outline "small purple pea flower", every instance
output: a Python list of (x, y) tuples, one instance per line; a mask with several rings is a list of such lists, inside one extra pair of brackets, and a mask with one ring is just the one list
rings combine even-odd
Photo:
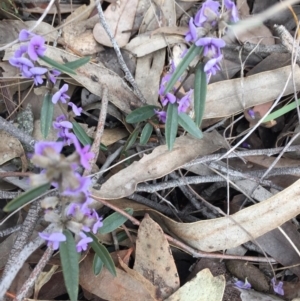
[[(35, 85), (38, 86), (38, 85), (43, 83), (43, 79), (42, 79), (41, 75), (45, 74), (48, 70), (47, 68), (39, 67), (32, 67), (34, 68), (30, 68), (29, 71), (31, 74), (31, 76), (29, 77), (33, 78)], [(24, 73), (23, 76), (27, 77)]]
[(188, 108), (190, 107), (191, 99), (191, 95), (193, 91), (194, 90), (190, 90), (187, 94), (180, 99), (178, 103), (179, 104), (178, 109), (178, 113), (183, 113), (187, 112)]
[(166, 123), (166, 112), (164, 111), (159, 111), (155, 109), (154, 108), (155, 113), (157, 116), (159, 120), (160, 121), (164, 123)]
[(59, 243), (67, 240), (64, 234), (59, 232), (57, 233), (50, 233), (52, 234), (46, 233), (39, 233), (39, 236), (43, 239), (47, 241), (47, 246), (53, 248), (53, 250), (57, 250), (59, 247)]
[(234, 284), (235, 286), (241, 289), (247, 289), (245, 290), (250, 289), (251, 289), (251, 284), (247, 281), (247, 277), (245, 281), (246, 282), (244, 282), (240, 280), (236, 281)]
[(22, 29), (19, 34), (19, 39), (20, 41), (24, 41), (28, 40), (31, 36), (34, 36), (34, 34), (33, 34), (27, 30), (26, 29)]
[(88, 242), (89, 243), (93, 241), (93, 239), (87, 236), (87, 235), (82, 232), (79, 233), (79, 234), (81, 238), (81, 239), (76, 245), (77, 252), (86, 251), (88, 246)]
[(16, 58), (22, 57), (23, 54), (27, 52), (28, 48), (28, 47), (29, 46), (24, 44), (20, 46), (20, 48), (15, 51), (14, 56)]
[(176, 97), (171, 93), (167, 93), (164, 98), (161, 102), (163, 106), (165, 106), (169, 103), (170, 103), (174, 104), (176, 101)]
[(71, 106), (73, 111), (76, 116), (80, 116), (83, 109), (81, 107), (77, 107), (73, 102), (68, 102), (68, 105)]
[(86, 196), (90, 195), (89, 194), (89, 188), (91, 184), (91, 179), (88, 177), (82, 177), (80, 174), (76, 173), (74, 174), (79, 182), (79, 186), (76, 188), (70, 188), (66, 189), (63, 193), (64, 195), (75, 196), (79, 194), (79, 193), (83, 193)]
[(39, 56), (43, 56), (46, 50), (45, 43), (45, 41), (43, 37), (36, 35), (31, 38), (31, 39), (28, 46), (28, 54), (30, 58), (34, 61), (36, 61), (37, 60)]
[(211, 0), (206, 0), (208, 1), (204, 2), (201, 8), (197, 13), (195, 17), (195, 21), (194, 21), (196, 26), (201, 27), (203, 26), (205, 22), (214, 22), (219, 16), (219, 10), (220, 6), (219, 2)]
[(194, 43), (198, 46), (203, 46), (204, 48), (203, 55), (209, 58), (216, 58), (220, 56), (221, 55), (221, 51), (220, 48), (224, 47), (226, 44), (224, 40), (223, 39), (207, 37), (205, 37), (200, 39)]
[(219, 57), (210, 59), (205, 65), (204, 68), (204, 70), (208, 76), (213, 75), (215, 75), (218, 70), (220, 70), (219, 62), (222, 60), (223, 56), (221, 54)]
[(70, 144), (70, 140), (68, 137), (69, 130), (73, 128), (73, 126), (71, 122), (67, 121), (66, 117), (63, 115), (61, 115), (56, 118), (56, 121), (53, 122), (53, 128), (57, 130), (57, 134), (58, 138), (62, 138), (63, 139), (65, 143)]
[[(34, 66), (34, 64), (28, 59), (24, 57), (12, 57), (9, 59), (9, 63), (13, 66), (19, 68), (22, 73), (29, 75), (32, 73), (29, 72), (29, 68), (33, 68)], [(29, 77), (31, 76), (27, 76)]]
[(229, 0), (224, 0), (224, 4), (227, 10), (230, 14), (230, 21), (235, 23), (239, 21), (238, 12), (237, 8), (233, 1)]
[(45, 149), (49, 149), (48, 148), (52, 149), (55, 153), (60, 154), (60, 153), (63, 148), (63, 143), (61, 142), (54, 142), (40, 141), (42, 142), (37, 142), (35, 145), (35, 154), (40, 155), (44, 155)]
[(194, 19), (192, 18), (190, 18), (189, 25), (189, 30), (186, 35), (185, 38), (186, 41), (189, 42), (196, 42), (198, 38), (197, 32), (197, 28), (194, 23)]
[(271, 284), (272, 282), (274, 292), (276, 292), (278, 294), (283, 296), (284, 295), (283, 282), (281, 281), (278, 282), (278, 284), (276, 284), (276, 280), (275, 277), (271, 279)]
[(52, 83), (55, 84), (57, 79), (56, 77), (60, 75), (61, 73), (60, 71), (53, 69), (51, 70), (49, 70), (49, 78)]
[(68, 84), (64, 84), (61, 88), (62, 89), (58, 90), (54, 95), (53, 94), (52, 101), (55, 105), (58, 101), (59, 99), (62, 103), (66, 103), (68, 101), (66, 100), (70, 98), (70, 96), (69, 96), (65, 93), (68, 89), (69, 88)]

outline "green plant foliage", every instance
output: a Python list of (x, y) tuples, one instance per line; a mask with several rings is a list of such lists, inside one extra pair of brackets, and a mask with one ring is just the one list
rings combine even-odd
[(96, 274), (96, 276), (100, 274), (102, 269), (104, 265), (103, 262), (97, 254), (94, 255), (93, 264), (93, 272), (95, 276)]
[[(98, 233), (104, 234), (109, 233), (115, 230), (122, 225), (127, 221), (127, 218), (121, 214), (117, 212), (115, 212), (103, 220), (103, 225), (100, 229), (99, 227)], [(133, 214), (133, 209), (129, 208), (127, 208), (123, 210), (125, 211), (125, 212), (131, 215)]]
[(151, 105), (147, 105), (133, 111), (129, 114), (128, 114), (126, 118), (126, 122), (131, 124), (136, 123), (147, 120), (148, 119), (155, 115), (154, 109), (157, 109), (158, 107)]
[(62, 72), (63, 73), (67, 73), (71, 74), (76, 75), (76, 72), (70, 68), (69, 68), (64, 65), (57, 62), (46, 56), (39, 56), (39, 60), (40, 59), (44, 61), (56, 69)]
[(74, 61), (65, 63), (63, 66), (64, 66), (73, 70), (74, 70), (86, 64), (90, 61), (91, 57), (83, 57)]
[(178, 128), (178, 108), (176, 104), (172, 104), (170, 103), (168, 104), (166, 121), (165, 130), (166, 142), (169, 150), (172, 150), (176, 137)]
[(126, 143), (124, 151), (126, 151), (131, 148), (131, 147), (136, 141), (138, 137), (139, 131), (139, 127), (137, 126), (133, 132), (131, 134)]
[(52, 97), (53, 95), (51, 93), (47, 92), (44, 96), (41, 111), (41, 116), (40, 120), (41, 132), (44, 138), (46, 138), (47, 137), (52, 126), (53, 121), (54, 105), (52, 102)]
[(15, 210), (30, 202), (41, 195), (45, 192), (50, 188), (50, 184), (48, 183), (41, 185), (31, 189), (22, 194), (8, 203), (3, 209), (4, 212), (10, 212)]
[(97, 237), (91, 233), (89, 232), (85, 234), (87, 235), (93, 239), (93, 241), (91, 244), (91, 246), (95, 252), (102, 261), (104, 265), (108, 270), (115, 278), (116, 275), (116, 270), (115, 265), (109, 253), (105, 247), (100, 243), (98, 241)]
[(62, 267), (63, 274), (65, 285), (71, 301), (77, 301), (78, 296), (79, 278), (79, 257), (78, 253), (76, 249), (76, 244), (74, 238), (72, 234), (69, 230), (65, 230), (63, 233), (67, 238), (65, 242), (60, 242), (60, 256)]
[(153, 126), (149, 123), (147, 123), (143, 129), (141, 134), (140, 141), (141, 144), (144, 145), (148, 142), (149, 138), (150, 138), (153, 131)]
[(203, 50), (203, 47), (199, 47), (194, 44), (193, 44), (188, 51), (184, 57), (176, 68), (170, 79), (165, 88), (164, 94), (166, 94), (173, 88), (175, 84), (185, 71), (196, 56), (201, 54)]
[(205, 72), (204, 71), (204, 63), (200, 63), (197, 67), (195, 75), (194, 86), (194, 104), (195, 118), (195, 122), (198, 127), (200, 127), (203, 118), (205, 107), (207, 88), (207, 77)]
[(188, 115), (184, 113), (180, 113), (178, 116), (178, 121), (179, 125), (183, 127), (186, 131), (195, 137), (200, 139), (204, 137), (203, 136), (202, 131), (198, 128), (194, 122)]

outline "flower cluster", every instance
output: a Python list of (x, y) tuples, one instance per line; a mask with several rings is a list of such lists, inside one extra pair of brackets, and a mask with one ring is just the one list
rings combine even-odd
[(87, 249), (88, 243), (93, 240), (84, 233), (87, 232), (92, 232), (96, 234), (98, 230), (102, 225), (102, 219), (95, 210), (89, 207), (92, 201), (89, 196), (90, 179), (82, 176), (76, 171), (80, 164), (86, 168), (90, 168), (88, 161), (95, 155), (89, 151), (89, 146), (81, 147), (79, 142), (74, 134), (68, 132), (67, 137), (74, 144), (76, 151), (66, 158), (62, 153), (64, 142), (38, 142), (35, 146), (35, 152), (32, 158), (32, 162), (38, 167), (43, 168), (43, 172), (39, 175), (34, 175), (30, 177), (33, 184), (41, 184), (49, 182), (54, 186), (58, 188), (60, 193), (60, 199), (57, 197), (47, 197), (42, 202), (42, 206), (45, 210), (45, 220), (55, 224), (57, 231), (51, 234), (45, 233), (39, 233), (40, 237), (48, 241), (48, 246), (51, 245), (53, 249), (58, 249), (59, 243), (67, 239), (62, 232), (67, 228), (75, 234), (76, 247), (78, 252)]
[[(24, 29), (19, 33), (19, 40), (22, 42), (29, 40), (29, 43), (21, 44), (20, 48), (15, 51), (14, 56), (9, 59), (9, 63), (13, 66), (19, 68), (21, 74), (24, 78), (28, 78), (33, 79), (35, 85), (37, 86), (43, 84), (44, 81), (43, 76), (46, 76), (53, 85), (56, 83), (57, 78), (61, 73), (57, 70), (53, 69), (49, 69), (45, 67), (41, 67), (37, 62), (38, 58), (44, 56), (46, 49), (45, 41), (43, 37), (32, 33)], [(66, 93), (68, 89), (68, 85), (64, 84), (52, 97), (52, 101), (55, 105), (59, 101), (65, 104), (70, 97)], [(79, 116), (83, 108), (79, 108), (73, 103), (68, 101), (68, 104), (72, 109), (75, 115)]]

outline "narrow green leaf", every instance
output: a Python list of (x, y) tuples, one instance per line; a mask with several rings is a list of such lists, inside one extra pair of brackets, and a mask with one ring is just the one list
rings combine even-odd
[[(98, 233), (104, 234), (109, 233), (115, 230), (122, 225), (127, 221), (127, 218), (121, 214), (117, 212), (115, 212), (103, 220), (103, 225), (100, 229), (99, 227)], [(129, 208), (127, 208), (123, 210), (125, 211), (125, 212), (131, 215), (133, 214), (133, 209)]]
[(131, 148), (132, 145), (136, 142), (139, 132), (139, 127), (137, 127), (131, 134), (127, 141), (126, 145), (125, 146), (125, 151), (126, 151)]
[(50, 184), (48, 183), (41, 185), (31, 189), (18, 196), (18, 197), (9, 202), (3, 209), (4, 212), (10, 212), (15, 210), (19, 208), (28, 203), (34, 199), (38, 197), (48, 190), (50, 188)]
[(94, 255), (93, 264), (93, 271), (95, 276), (99, 275), (104, 265), (103, 262), (100, 257), (96, 254)]
[(169, 81), (165, 88), (164, 94), (167, 94), (173, 87), (180, 77), (185, 71), (196, 56), (202, 53), (203, 47), (199, 47), (194, 44), (193, 44), (188, 51), (184, 57), (176, 68)]
[(151, 105), (147, 105), (145, 106), (144, 106), (135, 110), (128, 115), (127, 114), (126, 121), (126, 122), (131, 124), (140, 122), (148, 119), (155, 115), (154, 109), (156, 109), (159, 107)]
[[(81, 143), (81, 144), (85, 146), (86, 145), (92, 145), (93, 141), (93, 139), (88, 136), (82, 126), (75, 121), (73, 123), (72, 121), (73, 129), (73, 130), (76, 136)], [(107, 151), (107, 147), (104, 144), (100, 143), (100, 149), (103, 151)]]
[(41, 132), (44, 138), (46, 138), (47, 137), (52, 126), (53, 121), (54, 105), (52, 102), (52, 97), (53, 95), (48, 92), (44, 95), (41, 111), (41, 116), (40, 120)]
[(83, 57), (74, 61), (68, 62), (63, 65), (64, 66), (73, 70), (74, 70), (86, 64), (90, 61), (91, 57)]
[(148, 142), (149, 138), (150, 138), (153, 131), (153, 126), (149, 123), (147, 123), (143, 129), (141, 134), (140, 141), (141, 144), (144, 145)]
[(91, 244), (91, 246), (95, 252), (99, 257), (102, 261), (104, 265), (109, 271), (113, 276), (116, 276), (116, 270), (115, 265), (109, 253), (105, 247), (100, 243), (98, 241), (96, 236), (89, 232), (87, 232), (86, 235), (87, 235), (93, 239), (93, 241)]
[(71, 301), (77, 301), (78, 296), (79, 278), (79, 258), (78, 253), (76, 249), (76, 244), (74, 238), (72, 234), (69, 230), (64, 230), (63, 233), (67, 239), (65, 242), (60, 242), (60, 256), (62, 267), (63, 274), (65, 285)]
[(57, 62), (46, 56), (39, 56), (39, 60), (40, 59), (44, 61), (56, 69), (64, 73), (68, 73), (71, 74), (76, 75), (76, 72), (70, 68), (69, 68), (64, 65)]
[(169, 103), (168, 105), (167, 112), (165, 130), (166, 142), (169, 150), (172, 150), (176, 137), (178, 128), (178, 108), (176, 104), (173, 104)]
[(197, 126), (191, 118), (191, 117), (184, 113), (180, 113), (178, 116), (178, 121), (179, 125), (183, 127), (186, 131), (195, 137), (201, 139), (203, 138), (203, 136), (202, 132)]
[(200, 127), (203, 118), (205, 107), (206, 100), (207, 86), (207, 77), (205, 72), (204, 71), (204, 65), (202, 62), (197, 68), (195, 75), (194, 86), (194, 104), (195, 118), (195, 122), (198, 127)]
[(118, 242), (121, 242), (127, 239), (128, 237), (126, 232), (125, 231), (121, 231), (116, 234), (116, 239), (117, 237)]

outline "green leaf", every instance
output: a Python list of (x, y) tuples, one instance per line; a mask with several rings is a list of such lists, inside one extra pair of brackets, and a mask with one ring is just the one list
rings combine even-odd
[[(93, 139), (88, 136), (82, 126), (75, 121), (73, 123), (72, 121), (73, 129), (73, 130), (76, 136), (81, 143), (81, 144), (85, 146), (86, 145), (92, 145), (93, 141)], [(107, 151), (107, 147), (104, 144), (100, 143), (100, 149), (103, 151)]]
[(64, 73), (68, 73), (71, 74), (76, 75), (76, 72), (70, 68), (69, 68), (64, 65), (57, 62), (46, 56), (39, 56), (39, 60), (40, 59), (44, 61), (48, 64), (55, 68), (56, 69)]
[(46, 138), (47, 137), (52, 126), (53, 121), (54, 105), (52, 102), (52, 97), (53, 95), (48, 92), (44, 95), (41, 111), (41, 116), (40, 120), (41, 132), (44, 138)]
[(140, 122), (148, 119), (155, 115), (154, 109), (156, 109), (159, 107), (151, 105), (147, 105), (145, 106), (144, 106), (135, 110), (128, 115), (127, 114), (126, 121), (126, 122), (131, 124)]
[(65, 63), (66, 64), (62, 65), (73, 70), (78, 68), (86, 64), (90, 61), (91, 57), (83, 57), (74, 61)]
[(196, 70), (194, 84), (194, 104), (195, 118), (195, 122), (198, 127), (200, 127), (203, 118), (205, 107), (206, 100), (207, 86), (207, 77), (205, 72), (204, 71), (204, 64), (200, 63)]
[(149, 138), (150, 138), (153, 131), (153, 126), (149, 123), (147, 123), (143, 129), (141, 134), (140, 141), (141, 144), (144, 145), (148, 142)]
[(165, 88), (164, 94), (167, 94), (173, 87), (180, 77), (185, 71), (196, 56), (201, 54), (203, 49), (203, 47), (199, 47), (194, 44), (193, 44), (188, 51), (184, 57), (176, 68), (169, 81)]
[(180, 113), (178, 116), (178, 121), (179, 125), (183, 127), (186, 131), (195, 137), (201, 139), (203, 138), (203, 136), (202, 132), (197, 126), (191, 118), (190, 116), (189, 116), (185, 113)]
[(50, 184), (48, 183), (47, 183), (31, 189), (22, 194), (11, 201), (7, 204), (6, 205), (3, 209), (4, 212), (10, 212), (15, 210), (19, 208), (28, 203), (34, 199), (38, 197), (48, 190), (50, 188)]
[[(115, 212), (103, 220), (103, 225), (100, 229), (99, 227), (98, 233), (104, 234), (109, 233), (115, 230), (122, 225), (127, 221), (127, 218), (121, 214), (117, 212)], [(125, 212), (131, 215), (133, 214), (133, 209), (129, 208), (127, 208), (123, 210), (125, 211)]]
[(126, 143), (125, 147), (125, 151), (126, 151), (136, 142), (139, 132), (139, 127), (137, 127), (131, 134)]
[(127, 239), (128, 237), (126, 232), (125, 231), (121, 231), (116, 234), (116, 239), (117, 237), (118, 242), (121, 242)]
[(100, 243), (98, 241), (96, 236), (89, 232), (87, 232), (86, 235), (87, 235), (93, 239), (93, 241), (91, 244), (91, 246), (95, 252), (99, 257), (102, 261), (104, 265), (109, 271), (113, 276), (116, 276), (116, 269), (113, 261), (109, 253), (105, 247)]
[(94, 255), (93, 264), (93, 271), (95, 276), (99, 275), (104, 265), (103, 262), (100, 257), (96, 254)]
[(168, 105), (167, 112), (165, 130), (166, 142), (169, 150), (172, 150), (176, 137), (178, 128), (178, 108), (176, 104), (173, 104), (169, 103)]
[(64, 230), (63, 233), (67, 239), (65, 242), (60, 242), (60, 256), (62, 267), (63, 274), (65, 285), (71, 301), (77, 301), (78, 296), (79, 278), (79, 258), (78, 253), (76, 249), (76, 244), (74, 238), (72, 234), (69, 230)]

